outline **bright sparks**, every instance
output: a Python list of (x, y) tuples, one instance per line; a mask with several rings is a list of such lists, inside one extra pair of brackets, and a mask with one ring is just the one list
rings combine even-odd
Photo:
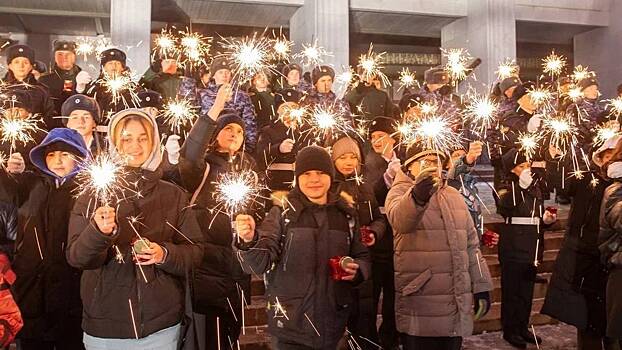
[(215, 199), (219, 206), (221, 206), (224, 212), (232, 216), (237, 213), (240, 213), (256, 200), (260, 193), (261, 189), (258, 185), (258, 176), (253, 170), (243, 170), (238, 172), (228, 172), (221, 176), (216, 184)]
[(498, 106), (498, 104), (494, 102), (487, 96), (475, 96), (467, 105), (465, 111), (465, 116), (472, 124), (471, 128), (477, 135), (481, 137), (485, 136), (487, 130), (493, 128), (496, 121), (496, 116), (495, 116)]
[(518, 143), (520, 146), (520, 151), (524, 152), (525, 155), (528, 161), (532, 159), (537, 151), (539, 147), (539, 142), (542, 137), (538, 134), (521, 134), (518, 138)]
[(616, 97), (618, 98), (608, 100), (607, 108), (610, 110), (611, 114), (612, 114), (618, 117), (622, 115), (622, 97)]
[(174, 134), (180, 134), (182, 130), (189, 128), (191, 126), (198, 116), (196, 106), (191, 105), (189, 101), (184, 99), (177, 99), (169, 102), (164, 108), (163, 117), (165, 122)]
[(518, 73), (519, 68), (515, 60), (510, 59), (506, 59), (504, 62), (500, 63), (497, 69), (496, 73), (499, 79), (500, 80), (501, 80), (514, 76)]
[(175, 36), (167, 29), (162, 29), (161, 33), (156, 37), (155, 41), (154, 54), (160, 58), (166, 59), (171, 58), (176, 58), (178, 55), (177, 40)]
[(409, 68), (407, 67), (402, 69), (399, 76), (400, 86), (400, 88), (408, 88), (415, 87), (417, 83), (416, 78), (415, 72), (410, 72)]
[[(125, 163), (121, 157), (112, 155), (107, 153), (102, 153), (94, 159), (86, 159), (75, 179), (79, 185), (76, 189), (76, 196), (88, 195), (94, 203), (93, 210), (102, 205), (116, 205), (116, 202), (124, 198), (124, 190), (129, 189), (130, 185), (125, 180), (125, 176), (127, 172), (124, 167)], [(131, 191), (136, 194), (138, 193), (132, 190)]]
[(559, 76), (562, 72), (565, 67), (566, 63), (566, 58), (562, 55), (558, 55), (553, 51), (550, 55), (543, 59), (543, 63), (542, 64), (544, 73), (548, 73), (552, 76)]
[(209, 53), (211, 46), (212, 38), (204, 36), (202, 34), (195, 32), (187, 31), (178, 33), (180, 34), (179, 44), (180, 57), (179, 61), (181, 66), (190, 68), (202, 66), (207, 66), (210, 57)]
[(304, 66), (309, 67), (313, 67), (321, 65), (325, 56), (332, 55), (322, 47), (318, 45), (317, 38), (313, 44), (303, 44), (303, 50), (300, 52), (293, 55), (293, 58), (301, 60)]
[(454, 147), (461, 142), (461, 137), (458, 133), (454, 132), (451, 126), (450, 119), (438, 116), (424, 116), (419, 119), (415, 120), (413, 124), (413, 129), (415, 142), (420, 142), (425, 149), (431, 149), (442, 153), (449, 154)]
[(594, 76), (594, 72), (588, 70), (588, 67), (584, 67), (581, 65), (579, 65), (575, 67), (572, 77), (574, 81), (578, 83), (580, 81), (584, 79), (589, 77)]
[(43, 130), (38, 125), (41, 120), (30, 115), (25, 118), (23, 118), (17, 115), (10, 115), (0, 118), (0, 141), (3, 143), (9, 144), (11, 148), (11, 152), (15, 149), (18, 143), (25, 145), (35, 141), (34, 136), (36, 133)]
[(381, 80), (385, 86), (391, 85), (388, 77), (381, 70), (385, 67), (382, 66), (383, 56), (387, 53), (385, 52), (377, 53), (373, 52), (373, 44), (370, 44), (369, 48), (367, 53), (360, 56), (357, 67), (361, 72), (360, 78), (364, 81), (368, 81), (373, 78), (377, 78)]
[(250, 81), (255, 74), (264, 70), (273, 68), (270, 62), (270, 51), (272, 46), (271, 41), (263, 37), (259, 37), (255, 34), (253, 37), (237, 38), (230, 38), (221, 43), (222, 47), (226, 49), (225, 57), (232, 63), (234, 74), (240, 82)]
[(442, 55), (446, 58), (447, 62), (445, 66), (445, 69), (450, 75), (453, 81), (459, 81), (465, 79), (470, 71), (468, 67), (468, 63), (471, 59), (471, 58), (465, 48), (460, 48), (458, 49), (454, 49), (442, 50)]
[(75, 53), (79, 56), (82, 56), (84, 61), (86, 61), (87, 60), (89, 55), (93, 54), (95, 51), (95, 46), (90, 40), (86, 38), (79, 38), (76, 43)]

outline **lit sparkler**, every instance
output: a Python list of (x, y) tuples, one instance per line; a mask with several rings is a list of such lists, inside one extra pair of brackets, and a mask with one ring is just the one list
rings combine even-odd
[(252, 37), (224, 39), (221, 45), (227, 52), (223, 55), (232, 63), (234, 72), (240, 82), (245, 82), (251, 80), (256, 73), (272, 68), (270, 61), (270, 50), (272, 46), (270, 40), (263, 37), (258, 37), (256, 34)]
[(220, 208), (234, 219), (233, 215), (242, 211), (255, 201), (260, 194), (261, 188), (258, 183), (258, 176), (253, 170), (243, 170), (235, 172), (228, 172), (218, 178), (215, 189), (215, 198), (218, 205), (216, 209)]
[(564, 116), (558, 117), (554, 115), (546, 115), (542, 118), (543, 132), (543, 136), (550, 136), (550, 145), (561, 151), (563, 156), (573, 144), (575, 143), (578, 130), (574, 123)]
[(588, 70), (588, 67), (584, 67), (581, 65), (579, 65), (574, 68), (574, 71), (572, 77), (575, 82), (578, 82), (584, 79), (594, 75), (594, 72)]
[(622, 97), (618, 97), (613, 99), (607, 100), (608, 102), (607, 107), (610, 111), (610, 114), (612, 114), (618, 117), (622, 115)]
[[(138, 105), (140, 100), (136, 92), (138, 85), (133, 81), (131, 76), (127, 72), (122, 72), (124, 73), (111, 75), (104, 73), (103, 77), (96, 82), (103, 86), (112, 97), (112, 103), (116, 105), (122, 103), (127, 108)], [(92, 89), (96, 88), (94, 85)]]
[(498, 76), (499, 80), (501, 80), (514, 76), (518, 73), (519, 68), (515, 60), (507, 58), (504, 62), (500, 63), (496, 72), (497, 76)]
[(18, 115), (14, 113), (6, 113), (6, 115), (0, 119), (0, 142), (5, 143), (10, 145), (11, 152), (12, 154), (18, 143), (25, 145), (35, 141), (34, 137), (37, 132), (44, 131), (38, 126), (41, 121), (41, 119), (31, 115), (24, 117)]
[(180, 43), (179, 50), (181, 51), (180, 60), (180, 65), (188, 68), (197, 67), (202, 65), (206, 66), (208, 62), (212, 38), (204, 36), (202, 34), (188, 30), (184, 32), (180, 32)]
[(350, 122), (345, 118), (346, 110), (339, 105), (335, 104), (328, 105), (324, 104), (317, 104), (311, 111), (306, 119), (307, 124), (310, 126), (309, 132), (312, 132), (318, 141), (327, 141), (332, 137), (339, 133), (346, 133), (353, 131)]
[(518, 143), (520, 146), (520, 151), (524, 152), (525, 155), (528, 161), (533, 158), (538, 149), (539, 145), (539, 141), (541, 140), (542, 136), (536, 133), (526, 133), (518, 136)]
[(417, 83), (415, 72), (410, 72), (410, 71), (408, 67), (402, 69), (399, 76), (400, 85), (400, 89), (404, 88), (408, 88), (415, 87)]
[(155, 43), (154, 51), (154, 55), (163, 58), (173, 58), (178, 56), (177, 39), (169, 29), (163, 28), (160, 34), (156, 36)]
[(163, 115), (164, 121), (169, 127), (174, 134), (180, 134), (181, 131), (192, 125), (193, 121), (198, 117), (196, 106), (191, 105), (190, 101), (183, 99), (177, 99), (170, 101), (166, 106), (165, 104)]
[(382, 66), (383, 56), (387, 53), (385, 52), (377, 53), (373, 52), (373, 44), (370, 44), (369, 48), (367, 53), (360, 56), (357, 67), (361, 72), (361, 80), (368, 81), (375, 77), (379, 78), (383, 83), (386, 86), (390, 85), (390, 82), (388, 78), (381, 70), (385, 67)]
[(570, 88), (566, 94), (572, 101), (576, 101), (583, 97), (583, 93), (580, 87), (574, 86)]
[(494, 102), (487, 96), (476, 96), (466, 105), (465, 116), (472, 124), (471, 128), (479, 137), (485, 137), (486, 131), (494, 127), (496, 120), (496, 111), (498, 107), (498, 104)]
[(430, 149), (444, 153), (449, 154), (454, 147), (462, 141), (461, 136), (453, 130), (451, 122), (448, 118), (441, 116), (424, 116), (414, 121), (413, 128), (415, 142), (422, 142), (424, 149)]
[(303, 44), (303, 50), (300, 52), (293, 55), (293, 58), (300, 59), (305, 66), (310, 67), (319, 66), (323, 61), (324, 56), (332, 55), (322, 47), (318, 45), (317, 38), (313, 44)]
[(471, 59), (471, 58), (465, 48), (459, 48), (457, 49), (450, 49), (446, 50), (442, 49), (442, 55), (446, 58), (447, 62), (445, 65), (445, 69), (450, 75), (453, 81), (459, 81), (465, 79), (469, 72), (468, 63)]
[(95, 51), (95, 47), (93, 43), (89, 40), (86, 38), (79, 38), (76, 43), (75, 53), (79, 56), (83, 56), (84, 61), (86, 61), (89, 55), (93, 54)]
[(543, 63), (542, 64), (544, 73), (548, 73), (552, 76), (559, 76), (562, 72), (565, 67), (566, 63), (566, 58), (562, 55), (558, 55), (553, 51), (550, 55), (543, 59)]
[(619, 125), (617, 126), (608, 125), (605, 125), (597, 127), (596, 134), (594, 138), (594, 143), (597, 147), (598, 146), (602, 145), (605, 141), (619, 134), (620, 130)]
[(283, 61), (289, 60), (290, 55), (293, 44), (294, 43), (283, 37), (280, 37), (273, 40), (272, 45), (272, 54), (274, 59), (279, 60), (285, 60)]
[(537, 106), (541, 106), (541, 105), (549, 103), (550, 101), (554, 99), (553, 93), (549, 90), (543, 87), (535, 87), (534, 89), (530, 90), (529, 91), (529, 95), (533, 104)]

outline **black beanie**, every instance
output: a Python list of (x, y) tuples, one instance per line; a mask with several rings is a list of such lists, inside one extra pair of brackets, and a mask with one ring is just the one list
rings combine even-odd
[(418, 142), (410, 145), (406, 151), (406, 159), (403, 164), (406, 170), (410, 164), (415, 161), (419, 159), (428, 155), (435, 155), (441, 158), (444, 164), (448, 159), (448, 155), (440, 151), (432, 149), (428, 149), (424, 147)]
[(53, 45), (54, 49), (53, 50), (54, 52), (59, 51), (69, 51), (75, 54), (76, 47), (76, 43), (72, 41), (60, 40), (56, 40)]
[(308, 171), (320, 171), (330, 176), (331, 182), (334, 179), (335, 171), (333, 163), (329, 154), (324, 148), (315, 145), (311, 146), (308, 146), (299, 151), (296, 157), (295, 174), (296, 179), (302, 174)]
[[(84, 110), (89, 112), (97, 124), (100, 124), (101, 112), (98, 104), (95, 99), (85, 95), (80, 94), (76, 94), (68, 98), (63, 104), (61, 108), (61, 115), (67, 117), (75, 110)], [(63, 123), (66, 127), (67, 123), (67, 118), (62, 118)]]
[(324, 76), (330, 76), (333, 80), (335, 76), (335, 72), (334, 69), (329, 66), (325, 65), (321, 65), (323, 66), (315, 67), (313, 70), (311, 74), (312, 78), (312, 82), (314, 86), (320, 78)]
[(380, 131), (384, 132), (392, 136), (396, 131), (395, 124), (395, 120), (392, 118), (381, 116), (372, 120), (369, 126), (369, 133), (370, 137), (373, 132)]
[(407, 112), (411, 107), (417, 106), (423, 103), (424, 99), (422, 95), (415, 93), (411, 93), (413, 94), (408, 94), (404, 96), (400, 99), (399, 104), (398, 104), (401, 111), (403, 113)]
[(577, 85), (581, 90), (582, 91), (588, 87), (594, 85), (598, 86), (599, 84), (596, 78), (594, 77), (588, 77), (579, 81)]
[(525, 82), (525, 83), (518, 85), (516, 89), (514, 91), (512, 98), (516, 100), (520, 99), (520, 98), (529, 93), (529, 92), (533, 87), (533, 83), (531, 82)]
[(230, 124), (237, 124), (243, 128), (245, 134), (245, 125), (243, 120), (235, 110), (229, 109), (224, 109), (220, 114), (216, 122), (216, 128), (214, 132), (214, 139), (220, 131)]
[(140, 101), (139, 107), (141, 108), (152, 107), (156, 108), (160, 110), (163, 109), (164, 102), (161, 94), (155, 91), (151, 90), (143, 90), (137, 94)]
[(7, 60), (7, 64), (11, 63), (13, 59), (20, 57), (24, 57), (28, 59), (33, 66), (35, 63), (35, 52), (30, 46), (26, 45), (14, 45), (7, 48), (6, 51)]
[(303, 97), (303, 93), (297, 90), (293, 89), (286, 89), (279, 91), (275, 96), (275, 109), (278, 110), (278, 109), (283, 103), (288, 102), (292, 102), (299, 103), (301, 98)]
[(517, 77), (508, 77), (501, 81), (499, 85), (500, 90), (502, 94), (504, 94), (506, 90), (507, 90), (512, 87), (516, 87), (520, 85), (521, 83), (520, 79)]
[(285, 78), (292, 70), (298, 70), (302, 77), (302, 70), (301, 66), (295, 63), (291, 63), (286, 65), (282, 68), (282, 74)]
[(506, 173), (510, 173), (517, 165), (527, 162), (527, 159), (524, 153), (520, 151), (515, 148), (513, 148), (508, 151), (502, 156), (502, 162), (503, 168)]
[(126, 54), (122, 51), (118, 49), (114, 48), (113, 48), (103, 51), (100, 55), (100, 62), (101, 66), (104, 66), (107, 62), (115, 60), (121, 62), (124, 68), (125, 66), (126, 68)]

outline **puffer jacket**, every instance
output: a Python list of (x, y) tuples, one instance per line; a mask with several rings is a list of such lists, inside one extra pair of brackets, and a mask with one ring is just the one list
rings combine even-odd
[[(214, 195), (217, 182), (221, 176), (227, 173), (243, 170), (254, 169), (254, 162), (246, 153), (240, 152), (233, 156), (213, 150), (206, 151), (215, 138), (216, 124), (209, 116), (200, 117), (191, 130), (181, 150), (179, 169), (183, 187), (193, 194), (193, 204), (206, 246), (206, 252), (200, 265), (194, 271), (194, 303), (196, 312), (205, 312), (210, 307), (218, 307), (229, 310), (229, 302), (235, 306), (241, 304), (242, 296), (241, 289), (244, 293), (245, 302), (250, 304), (250, 275), (243, 272), (233, 253), (232, 246), (233, 234), (229, 214), (221, 211), (213, 211), (218, 205)], [(248, 208), (248, 214), (254, 214), (253, 208)]]
[(471, 336), (473, 329), (473, 294), (492, 290), (492, 281), (486, 262), (479, 249), (479, 240), (469, 213), (463, 198), (455, 188), (448, 186), (442, 186), (424, 207), (417, 205), (411, 195), (415, 180), (399, 170), (387, 197), (385, 206), (389, 222), (393, 226), (395, 254), (394, 261), (396, 298), (395, 305), (397, 331), (414, 336), (443, 337), (451, 336)]
[[(268, 321), (269, 333), (278, 339), (317, 349), (334, 349), (343, 335), (352, 301), (352, 289), (356, 282), (368, 277), (370, 271), (368, 250), (361, 242), (353, 210), (334, 193), (330, 193), (328, 204), (322, 206), (311, 203), (297, 187), (288, 194), (288, 208), (285, 212), (278, 206), (273, 207), (267, 217), (257, 229), (255, 240), (247, 244), (239, 244), (237, 254), (244, 270), (249, 273), (264, 274), (267, 283), (266, 296), (268, 300)], [(360, 268), (355, 281), (334, 281), (329, 274), (329, 259), (336, 256), (350, 256), (359, 264)]]
[(599, 249), (601, 253), (601, 261), (608, 266), (609, 270), (608, 280), (606, 293), (607, 297), (606, 303), (607, 315), (607, 330), (606, 335), (613, 338), (622, 339), (622, 219), (621, 207), (622, 199), (622, 179), (615, 179), (613, 184), (608, 187), (605, 191), (601, 207), (600, 216)]
[(386, 92), (378, 89), (374, 86), (367, 86), (362, 82), (361, 82), (345, 96), (345, 99), (348, 103), (352, 112), (353, 110), (355, 114), (362, 114), (362, 119), (369, 121), (379, 116), (392, 117), (394, 105)]
[[(117, 228), (110, 236), (100, 232), (92, 218), (92, 214), (97, 205), (87, 192), (78, 198), (70, 215), (67, 260), (71, 266), (83, 270), (80, 291), (84, 309), (82, 327), (88, 335), (103, 338), (143, 338), (181, 322), (184, 312), (184, 276), (188, 275), (192, 267), (198, 265), (203, 255), (203, 238), (193, 210), (188, 207), (188, 197), (182, 189), (170, 183), (161, 180), (159, 136), (155, 119), (138, 109), (129, 109), (118, 113), (111, 119), (108, 132), (112, 136), (121, 119), (128, 115), (138, 115), (148, 120), (153, 130), (153, 147), (146, 162), (139, 168), (127, 167), (123, 178), (132, 188), (124, 189), (116, 197), (121, 198), (115, 203)], [(168, 253), (163, 263), (144, 266), (136, 265), (133, 260), (132, 245), (139, 236), (164, 247)], [(109, 151), (115, 154), (116, 146), (111, 143)], [(130, 302), (134, 318), (131, 317)]]
[[(225, 103), (225, 109), (232, 109), (236, 111), (243, 120), (245, 125), (245, 150), (250, 153), (255, 149), (258, 131), (257, 125), (256, 114), (251, 100), (248, 94), (239, 89), (235, 89), (231, 99)], [(206, 88), (198, 88), (195, 79), (184, 77), (181, 82), (178, 93), (181, 97), (186, 98), (195, 106), (200, 106), (199, 113), (201, 117), (208, 118), (207, 114), (214, 103), (220, 86), (215, 84), (213, 79)]]

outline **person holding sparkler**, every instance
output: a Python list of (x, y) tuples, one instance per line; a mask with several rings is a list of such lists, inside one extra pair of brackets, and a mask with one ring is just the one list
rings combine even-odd
[(471, 335), (473, 330), (472, 309), (477, 318), (485, 315), (490, 307), (490, 292), (493, 288), (489, 270), (479, 248), (479, 239), (462, 195), (454, 188), (445, 184), (441, 177), (441, 169), (448, 164), (448, 156), (440, 151), (422, 147), (418, 142), (409, 147), (403, 167), (398, 172), (387, 196), (385, 206), (388, 219), (394, 230), (396, 310), (397, 330), (402, 333), (401, 343), (405, 349), (440, 349), (457, 350), (462, 348), (462, 338)]
[(61, 110), (62, 115), (66, 117), (62, 119), (66, 127), (78, 131), (81, 135), (90, 152), (93, 157), (98, 155), (106, 149), (105, 142), (98, 132), (96, 131), (97, 125), (101, 123), (101, 112), (98, 104), (95, 99), (85, 95), (80, 94), (76, 94), (67, 99), (63, 104)]
[(142, 85), (147, 89), (155, 91), (161, 94), (163, 100), (167, 101), (176, 98), (182, 79), (177, 59), (172, 57), (164, 57), (160, 59), (161, 68), (157, 73), (152, 71), (152, 76), (148, 76), (150, 71), (146, 72), (141, 79)]
[(35, 63), (35, 52), (30, 46), (24, 45), (14, 45), (5, 49), (6, 55), (6, 61), (8, 70), (2, 81), (7, 85), (6, 95), (10, 96), (13, 93), (23, 92), (29, 95), (30, 99), (29, 106), (29, 110), (33, 115), (37, 115), (43, 119), (46, 130), (50, 130), (61, 123), (53, 119), (54, 115), (54, 104), (51, 98), (47, 87), (36, 80), (32, 73), (33, 67)]
[(603, 349), (608, 350), (619, 349), (614, 346), (615, 341), (605, 336), (607, 327), (606, 304), (607, 266), (601, 262), (598, 246), (599, 218), (595, 213), (599, 213), (605, 189), (614, 182), (606, 174), (607, 166), (616, 149), (620, 147), (622, 136), (616, 135), (606, 141), (592, 156), (592, 166), (589, 172), (580, 178), (570, 177), (567, 184), (567, 192), (572, 201), (564, 241), (557, 257), (541, 313), (548, 315), (577, 328), (577, 343), (579, 349)]
[(517, 98), (515, 98), (514, 93), (515, 91), (522, 83), (519, 77), (512, 76), (504, 79), (496, 85), (494, 89), (492, 95), (500, 102), (496, 110), (497, 120), (507, 113), (512, 111), (516, 111), (518, 107)]
[(575, 122), (579, 130), (577, 135), (579, 146), (588, 154), (592, 149), (592, 144), (596, 131), (596, 127), (607, 120), (607, 112), (601, 104), (598, 99), (600, 95), (599, 88), (599, 84), (595, 77), (591, 76), (578, 81), (577, 85), (582, 94), (581, 98), (577, 101), (569, 105), (566, 111), (566, 116)]
[(203, 254), (203, 239), (193, 210), (188, 207), (188, 196), (181, 188), (161, 180), (160, 162), (162, 157), (157, 126), (154, 118), (139, 109), (128, 109), (114, 114), (108, 127), (110, 154), (124, 160), (123, 172), (106, 181), (114, 183), (123, 182), (110, 198), (91, 197), (100, 190), (103, 174), (95, 174), (96, 178), (80, 185), (80, 194), (70, 215), (67, 259), (70, 265), (82, 270), (81, 292), (84, 308), (82, 325), (84, 332), (83, 339), (86, 349), (156, 349), (176, 350), (179, 341), (184, 305), (183, 278), (190, 275), (190, 270), (201, 261)]
[(301, 105), (313, 107), (318, 105), (333, 106), (337, 110), (345, 112), (349, 118), (350, 110), (348, 103), (341, 99), (337, 98), (337, 95), (332, 91), (335, 75), (335, 71), (329, 66), (324, 65), (315, 67), (311, 73), (312, 83), (313, 81), (313, 87), (308, 93), (302, 101)]
[(437, 109), (437, 114), (442, 114), (451, 115), (457, 113), (459, 108), (458, 105), (459, 102), (457, 96), (453, 95), (452, 91), (450, 74), (442, 67), (434, 67), (424, 71), (424, 86), (417, 92), (423, 97), (425, 102), (430, 103), (435, 105)]
[(294, 183), (294, 172), (295, 160), (298, 150), (309, 144), (308, 133), (303, 133), (302, 116), (304, 112), (299, 103), (303, 95), (299, 90), (289, 89), (276, 94), (275, 104), (278, 120), (264, 127), (260, 132), (255, 159), (258, 161), (259, 171), (266, 171), (266, 183), (269, 191), (272, 204), (283, 206), (284, 199)]
[(48, 348), (53, 349), (83, 349), (81, 322), (82, 306), (79, 295), (80, 271), (70, 266), (65, 257), (67, 242), (69, 216), (74, 202), (73, 191), (77, 185), (74, 178), (79, 169), (79, 161), (88, 158), (90, 154), (80, 134), (74, 130), (63, 128), (56, 128), (51, 131), (42, 142), (31, 150), (29, 158), (38, 171), (25, 171), (24, 163), (15, 158), (8, 162), (6, 170), (0, 174), (2, 186), (15, 192), (18, 199), (19, 215), (13, 268), (17, 278), (12, 290), (24, 318), (24, 327), (18, 335), (18, 348), (23, 350)]
[[(381, 213), (371, 183), (366, 182), (361, 171), (364, 160), (362, 156), (362, 145), (354, 138), (344, 134), (331, 144), (331, 155), (336, 171), (331, 190), (337, 193), (351, 206), (356, 210), (362, 243), (370, 249), (375, 246), (376, 242), (383, 239), (387, 225), (386, 218)], [(374, 309), (373, 296), (373, 285), (372, 280), (367, 280), (353, 290), (354, 301), (348, 324), (348, 328), (356, 339), (363, 349), (372, 349), (377, 347), (365, 339), (370, 340), (375, 343), (379, 342), (376, 326), (377, 304)]]
[(544, 207), (543, 195), (537, 179), (532, 176), (531, 162), (523, 152), (514, 148), (505, 153), (502, 158), (506, 179), (497, 190), (498, 195), (497, 204), (497, 212), (504, 218), (505, 222), (499, 230), (499, 259), (501, 266), (501, 286), (502, 290), (501, 319), (503, 330), (503, 338), (514, 347), (525, 348), (527, 343), (541, 344), (542, 340), (528, 329), (532, 303), (534, 284), (536, 277), (537, 267), (543, 256), (544, 229), (554, 223), (557, 219), (556, 212)]
[[(364, 179), (373, 189), (379, 209), (386, 221), (385, 209), (384, 205), (386, 197), (401, 164), (398, 154), (396, 122), (392, 117), (376, 117), (369, 125), (369, 138), (371, 142), (372, 149), (366, 156), (364, 175)], [(377, 238), (375, 243), (370, 250), (372, 265), (372, 270), (374, 306), (373, 310), (378, 310), (379, 301), (382, 293), (382, 323), (378, 329), (379, 343), (384, 349), (392, 349), (398, 344), (398, 335), (395, 322), (395, 296), (393, 254), (393, 228), (387, 224), (383, 237)]]
[(366, 78), (368, 79), (363, 79), (363, 73), (359, 72), (359, 78), (354, 87), (346, 94), (345, 99), (348, 103), (351, 111), (355, 111), (355, 113), (363, 116), (362, 120), (369, 121), (378, 116), (392, 116), (394, 105), (390, 98), (386, 92), (377, 88), (373, 81), (377, 80), (377, 75), (371, 75)]
[[(72, 41), (56, 40), (53, 44), (54, 63), (50, 72), (41, 76), (39, 81), (48, 88), (51, 98), (55, 104), (54, 115), (61, 115), (62, 104), (71, 96), (76, 94), (76, 76), (82, 69), (76, 63), (76, 43)], [(55, 127), (59, 127), (62, 125), (60, 119)]]
[(255, 221), (250, 215), (239, 215), (236, 219), (237, 232), (240, 240), (236, 245), (242, 267), (247, 273), (266, 274), (267, 284), (266, 294), (268, 301), (268, 329), (279, 349), (335, 349), (345, 330), (352, 303), (352, 288), (369, 276), (369, 255), (367, 247), (362, 243), (355, 209), (350, 206), (336, 193), (329, 191), (335, 175), (334, 165), (327, 151), (317, 146), (308, 146), (301, 150), (296, 157), (296, 186), (288, 195), (285, 209), (277, 206), (273, 207), (261, 225), (256, 228)]
[(102, 52), (99, 57), (100, 61), (101, 71), (99, 76), (94, 82), (86, 71), (81, 71), (76, 77), (76, 91), (87, 95), (96, 99), (101, 109), (103, 114), (118, 112), (127, 108), (133, 108), (138, 106), (138, 100), (136, 93), (140, 90), (136, 84), (131, 80), (129, 68), (126, 63), (126, 54), (120, 50), (113, 47)]
[[(207, 349), (227, 348), (237, 342), (241, 330), (243, 306), (250, 303), (250, 275), (243, 272), (232, 250), (232, 243), (235, 237), (232, 227), (233, 214), (221, 209), (214, 194), (223, 176), (246, 170), (254, 169), (255, 165), (250, 155), (244, 152), (243, 146), (246, 135), (244, 122), (234, 110), (223, 109), (229, 93), (223, 84), (209, 113), (198, 118), (182, 147), (179, 168), (183, 187), (193, 194), (191, 203), (196, 213), (203, 236), (208, 246), (203, 261), (194, 273), (194, 298), (195, 312), (205, 315)], [(244, 208), (249, 213), (253, 213), (253, 208)]]
[(257, 128), (260, 130), (267, 125), (272, 124), (275, 120), (275, 95), (271, 90), (269, 86), (269, 79), (267, 73), (261, 70), (260, 72), (256, 73), (251, 80), (251, 86), (248, 92), (254, 107), (257, 118)]
[[(232, 82), (232, 74), (230, 62), (224, 58), (218, 57), (213, 59), (210, 68), (212, 78), (206, 89), (197, 89), (196, 81), (191, 78), (183, 78), (178, 94), (183, 98), (187, 99), (195, 106), (200, 106), (200, 115), (206, 118), (212, 107), (216, 107), (215, 115), (219, 114), (221, 110), (226, 109), (235, 110), (239, 116), (244, 122), (244, 128), (245, 132), (244, 139), (246, 152), (252, 152), (255, 148), (257, 137), (257, 125), (256, 114), (251, 100), (247, 93), (239, 89), (234, 89)], [(221, 89), (228, 90), (228, 96), (222, 104), (217, 100)]]

